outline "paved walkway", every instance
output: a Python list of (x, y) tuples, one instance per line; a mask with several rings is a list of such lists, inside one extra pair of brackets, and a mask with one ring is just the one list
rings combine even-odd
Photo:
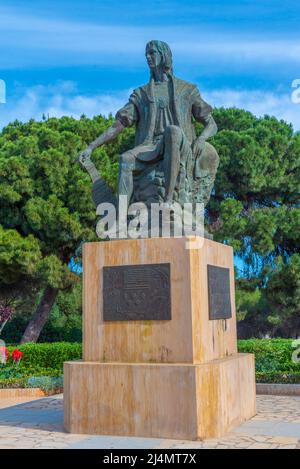
[(268, 449), (300, 449), (300, 397), (268, 396), (257, 396), (258, 415), (221, 439), (212, 439), (204, 441), (188, 441), (159, 439), (77, 435), (65, 433), (63, 429), (63, 408), (62, 395), (49, 397), (38, 399), (16, 399), (12, 400), (2, 399), (0, 403), (0, 449), (23, 448), (65, 448), (136, 449), (141, 448), (145, 449), (164, 448), (180, 449), (205, 448), (225, 449), (229, 448)]

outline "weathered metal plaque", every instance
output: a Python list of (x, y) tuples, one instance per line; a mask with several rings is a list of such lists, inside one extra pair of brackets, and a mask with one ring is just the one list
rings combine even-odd
[(229, 269), (211, 265), (207, 265), (208, 273), (208, 284), (209, 306), (209, 319), (212, 320), (224, 319), (228, 319), (232, 317), (231, 303), (230, 290), (230, 273)]
[(156, 320), (171, 320), (171, 298), (170, 275), (170, 263), (157, 264), (129, 265), (123, 266), (103, 267), (103, 317), (104, 321)]

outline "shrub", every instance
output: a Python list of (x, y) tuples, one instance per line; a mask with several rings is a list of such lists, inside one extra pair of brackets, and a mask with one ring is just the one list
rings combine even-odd
[(28, 379), (27, 377), (23, 377), (21, 378), (17, 378), (1, 379), (0, 377), (0, 389), (20, 388), (24, 388), (27, 387), (27, 383)]
[(32, 376), (34, 377), (30, 377), (27, 381), (27, 387), (32, 388), (40, 388), (45, 391), (47, 392), (55, 390), (59, 390), (63, 389), (63, 376), (54, 377), (52, 376)]
[[(19, 346), (19, 350), (23, 353), (23, 357), (19, 367), (20, 370), (27, 369), (27, 370), (31, 368), (32, 370), (41, 369), (63, 370), (63, 363), (66, 361), (81, 359), (82, 351), (82, 345), (78, 343), (72, 343), (60, 342), (58, 343), (29, 343)], [(11, 353), (14, 347), (8, 347), (8, 348)]]
[(274, 377), (276, 372), (290, 372), (288, 373), (300, 372), (300, 362), (296, 363), (292, 361), (292, 355), (295, 349), (292, 347), (293, 339), (252, 339), (248, 340), (244, 340), (238, 341), (238, 348), (239, 352), (250, 353), (255, 353), (256, 371), (259, 373), (274, 373)]
[(256, 382), (259, 383), (268, 383), (289, 384), (300, 384), (300, 372), (290, 372), (292, 373), (286, 372), (288, 373), (282, 372), (256, 372)]
[(44, 376), (35, 376), (27, 377), (29, 376), (17, 377), (11, 377), (7, 379), (0, 379), (0, 389), (19, 388), (39, 388), (46, 392), (45, 393), (50, 394), (62, 392), (63, 388), (63, 375), (54, 376), (50, 376), (46, 375)]
[[(56, 389), (61, 389), (62, 385), (63, 362), (68, 361), (77, 360), (81, 359), (82, 353), (82, 347), (81, 343), (73, 343), (59, 342), (57, 343), (32, 343), (19, 346), (19, 350), (24, 353), (22, 359), (18, 366), (5, 366), (0, 369), (0, 388), (11, 387), (41, 387), (46, 391)], [(238, 341), (238, 348), (239, 352), (255, 354), (256, 368), (256, 378), (258, 383), (300, 383), (300, 363), (294, 363), (292, 360), (292, 354), (295, 349), (292, 347), (293, 339), (252, 339)], [(11, 355), (14, 349), (14, 346), (7, 346)]]

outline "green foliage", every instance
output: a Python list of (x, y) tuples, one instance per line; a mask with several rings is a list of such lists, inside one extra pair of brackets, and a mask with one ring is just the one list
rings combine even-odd
[(63, 377), (61, 376), (33, 376), (29, 378), (28, 378), (26, 387), (33, 388), (39, 388), (45, 391), (46, 392), (58, 390), (62, 390), (63, 388)]
[(221, 202), (220, 207), (220, 211), (219, 215), (222, 221), (222, 225), (219, 234), (224, 233), (223, 236), (227, 236), (226, 241), (232, 246), (235, 251), (239, 252), (242, 250), (243, 242), (243, 235), (247, 222), (243, 215), (243, 204), (239, 201), (232, 198), (227, 198)]
[(37, 375), (40, 376), (61, 376), (61, 369), (56, 369), (49, 367), (47, 368), (37, 365), (38, 364), (25, 366), (20, 364), (19, 366), (6, 366), (0, 369), (0, 381), (20, 379), (24, 377), (29, 377)]
[(282, 321), (284, 319), (288, 322), (295, 317), (298, 318), (298, 322), (300, 326), (300, 254), (293, 254), (285, 263), (281, 257), (277, 258), (276, 268), (270, 274), (270, 280), (269, 278), (267, 293), (270, 305), (272, 303), (272, 317), (278, 318)]
[(0, 389), (20, 388), (26, 388), (27, 386), (28, 378), (25, 376), (24, 376), (20, 378), (16, 378), (2, 379), (0, 376)]
[[(81, 359), (82, 351), (82, 345), (78, 343), (65, 343), (64, 342), (49, 344), (32, 344), (28, 343), (18, 347), (24, 354), (22, 359), (19, 365), (8, 365), (0, 367), (0, 388), (25, 387), (38, 387), (48, 392), (56, 390), (60, 391), (63, 386), (62, 378), (63, 364), (66, 361)], [(16, 347), (8, 346), (9, 353)]]
[(249, 340), (242, 340), (238, 341), (238, 351), (242, 353), (254, 353), (255, 357), (256, 377), (256, 381), (259, 383), (265, 383), (300, 384), (300, 362), (296, 363), (292, 360), (292, 355), (295, 350), (293, 346), (293, 341), (289, 339), (253, 339)]
[[(51, 315), (39, 337), (39, 342), (58, 342), (62, 341), (71, 342), (82, 342), (82, 292), (81, 283), (75, 285), (69, 290), (63, 290), (58, 293), (56, 303), (52, 309)], [(8, 343), (16, 343), (20, 342), (22, 335), (31, 316), (31, 312), (39, 301), (40, 293), (35, 291), (35, 297), (30, 301), (19, 301), (21, 292), (17, 292), (18, 296), (17, 308), (17, 312), (11, 321), (7, 323), (0, 337)]]
[[(62, 392), (63, 388), (63, 378), (61, 374), (55, 370), (51, 369), (47, 370), (40, 369), (30, 370), (23, 370), (19, 377), (15, 377), (4, 378), (0, 374), (0, 389), (17, 388), (40, 388), (47, 393), (52, 393)], [(38, 372), (38, 376), (34, 374)]]
[(62, 288), (60, 289), (66, 288), (73, 285), (78, 280), (78, 276), (70, 271), (67, 265), (62, 262), (56, 255), (50, 255), (43, 258), (39, 264), (37, 270), (39, 277), (43, 282), (52, 287), (57, 289)]
[[(32, 120), (25, 124), (18, 122), (8, 125), (0, 134), (0, 278), (1, 286), (10, 284), (33, 283), (41, 290), (47, 286), (57, 291), (70, 289), (80, 281), (80, 277), (69, 269), (69, 264), (79, 246), (82, 242), (96, 239), (95, 230), (96, 219), (94, 206), (91, 196), (91, 180), (78, 162), (78, 154), (87, 144), (86, 139), (94, 139), (109, 125), (110, 121), (99, 116), (92, 120), (83, 117), (78, 121), (72, 118), (50, 119), (39, 123)], [(116, 159), (110, 164), (111, 151), (115, 154), (115, 147), (111, 147), (96, 156), (107, 170), (104, 175), (113, 186), (112, 178), (116, 177)], [(17, 312), (21, 312), (19, 305), (16, 305)]]
[(5, 230), (0, 224), (0, 282), (11, 283), (21, 280), (23, 276), (30, 276), (34, 274), (37, 265), (41, 258), (40, 242), (31, 235), (23, 238), (15, 229), (9, 229)]
[[(23, 357), (18, 368), (21, 373), (23, 369), (30, 369), (31, 371), (41, 369), (48, 371), (49, 369), (56, 370), (61, 372), (65, 361), (76, 360), (81, 359), (82, 347), (80, 343), (73, 343), (62, 342), (58, 343), (29, 343), (19, 346), (18, 349), (24, 353)], [(8, 349), (10, 352), (16, 347), (10, 347), (9, 345)]]
[(295, 350), (296, 349), (292, 346), (293, 342), (291, 339), (251, 339), (245, 340), (238, 341), (238, 350), (242, 353), (255, 353), (256, 371), (259, 372), (296, 372), (300, 373), (300, 362), (294, 363), (292, 359), (292, 355)]
[[(106, 118), (98, 117), (91, 121), (85, 118), (78, 121), (72, 118), (52, 119), (42, 122), (36, 122), (32, 120), (25, 124), (16, 122), (7, 126), (0, 135), (0, 229), (1, 246), (0, 259), (0, 269), (1, 281), (6, 283), (19, 281), (20, 275), (32, 276), (42, 284), (62, 289), (74, 283), (76, 278), (68, 274), (68, 264), (81, 241), (94, 239), (95, 211), (91, 197), (91, 184), (89, 177), (79, 164), (77, 160), (79, 152), (85, 147), (87, 136), (95, 137), (109, 124)], [(106, 160), (107, 174), (110, 169)]]
[(60, 309), (55, 305), (52, 311), (51, 316), (49, 320), (45, 326), (39, 338), (39, 342), (55, 342), (59, 341), (72, 342), (82, 342), (82, 318), (80, 314), (72, 314), (66, 315), (61, 313)]
[(0, 380), (6, 380), (17, 379), (22, 378), (23, 374), (24, 373), (20, 372), (19, 367), (12, 366), (8, 366), (2, 367), (1, 365), (0, 372)]
[[(80, 360), (82, 353), (82, 345), (79, 343), (42, 343), (40, 344), (26, 344), (18, 347), (24, 354), (23, 358), (19, 366), (15, 367), (2, 368), (0, 371), (0, 388), (7, 387), (41, 387), (46, 390), (55, 387), (59, 388), (58, 383), (62, 384), (61, 379), (64, 361)], [(255, 353), (256, 375), (257, 382), (272, 383), (300, 383), (300, 362), (294, 363), (291, 356), (296, 349), (291, 339), (252, 339), (238, 341), (238, 350), (242, 353)], [(8, 348), (10, 352), (15, 348), (11, 346)], [(53, 379), (54, 376), (57, 380)]]
[[(20, 307), (20, 311), (15, 315), (11, 321), (7, 323), (1, 335), (1, 339), (8, 343), (19, 343), (21, 339), (23, 333), (28, 323), (30, 318), (30, 314), (26, 307), (24, 312), (22, 307)], [(34, 304), (31, 304), (32, 309), (34, 308)]]
[[(293, 134), (291, 126), (283, 122), (270, 117), (256, 118), (246, 111), (218, 109), (214, 113), (219, 129), (218, 134), (214, 137), (213, 142), (220, 154), (220, 165), (216, 180), (214, 196), (209, 205), (208, 211), (212, 223), (218, 218), (222, 226), (215, 234), (216, 238), (221, 241), (225, 240), (236, 245), (240, 255), (250, 262), (253, 256), (275, 256), (279, 253), (290, 255), (297, 251), (299, 244), (299, 222), (300, 210), (299, 205), (300, 185), (299, 181), (300, 169), (300, 135)], [(283, 222), (288, 215), (288, 223)]]
[(214, 240), (231, 244), (243, 264), (243, 271), (238, 274), (248, 280), (257, 279), (256, 285), (252, 285), (253, 301), (257, 289), (261, 289), (260, 299), (257, 296), (257, 310), (253, 311), (254, 301), (248, 311), (249, 299), (249, 288), (244, 289), (248, 297), (243, 299), (244, 326), (248, 328), (248, 334), (257, 336), (262, 333), (287, 337), (300, 335), (298, 264), (300, 237), (300, 134), (293, 133), (292, 126), (273, 117), (258, 118), (242, 109), (215, 109), (214, 114), (219, 130), (217, 134), (212, 140), (220, 155), (220, 164), (216, 179), (214, 193), (207, 208), (208, 222), (214, 234)]
[(51, 315), (40, 336), (39, 341), (42, 342), (57, 342), (61, 341), (70, 342), (82, 342), (82, 288), (81, 283), (75, 285), (71, 290), (59, 292), (55, 306), (53, 307)]
[[(268, 116), (258, 118), (245, 110), (220, 108), (213, 111), (220, 132), (211, 140), (219, 152), (220, 162), (213, 194), (207, 209), (207, 221), (216, 241), (231, 244), (244, 265), (238, 276), (250, 281), (252, 290), (244, 283), (238, 285), (238, 315), (244, 325), (248, 327), (248, 336), (264, 334), (289, 336), (300, 334), (299, 304), (300, 180), (300, 134), (294, 134), (291, 125)], [(4, 128), (0, 134), (0, 281), (3, 285), (35, 282), (39, 290), (47, 285), (59, 290), (71, 291), (79, 278), (68, 267), (82, 241), (95, 240), (95, 209), (91, 197), (91, 182), (88, 174), (77, 162), (79, 152), (109, 126), (114, 119), (97, 116), (92, 119), (83, 116), (78, 120), (68, 117), (46, 119), (41, 122), (30, 121), (24, 124), (17, 121)], [(134, 128), (126, 129), (115, 141), (93, 152), (93, 161), (108, 184), (116, 190), (119, 155), (134, 145)], [(48, 332), (41, 337), (51, 340), (62, 340), (65, 315), (54, 306), (52, 321), (47, 324)], [(68, 341), (80, 336), (80, 314), (67, 315), (75, 327), (66, 328)], [(18, 304), (17, 312), (24, 312)], [(197, 124), (197, 134), (202, 127)]]
[(241, 285), (241, 282), (237, 282), (235, 295), (236, 299), (236, 306), (237, 320), (240, 321), (245, 319), (246, 315), (254, 315), (259, 312), (263, 312), (265, 308), (262, 290), (257, 288), (255, 289), (248, 290)]
[(256, 382), (259, 383), (267, 383), (288, 384), (300, 384), (300, 372), (257, 372), (256, 375)]

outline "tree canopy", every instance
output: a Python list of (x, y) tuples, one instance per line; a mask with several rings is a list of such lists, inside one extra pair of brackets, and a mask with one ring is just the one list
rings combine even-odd
[[(249, 324), (256, 335), (258, 327), (264, 332), (282, 330), (287, 323), (289, 330), (300, 327), (296, 320), (300, 312), (299, 300), (300, 258), (299, 252), (300, 222), (299, 196), (300, 192), (300, 135), (293, 132), (292, 126), (273, 117), (257, 118), (246, 110), (220, 108), (213, 112), (220, 132), (211, 140), (220, 154), (220, 164), (212, 197), (207, 209), (207, 224), (215, 240), (232, 245), (242, 267), (238, 275), (238, 307), (244, 324)], [(112, 123), (112, 118), (97, 116), (92, 119), (83, 116), (78, 120), (70, 117), (52, 118), (38, 122), (32, 120), (24, 124), (17, 121), (4, 128), (0, 134), (0, 279), (2, 286), (34, 281), (44, 292), (46, 297), (41, 299), (44, 313), (48, 306), (48, 314), (44, 314), (37, 333), (28, 332), (26, 339), (36, 340), (46, 321), (59, 291), (66, 291), (79, 282), (80, 276), (69, 267), (82, 241), (95, 240), (96, 215), (91, 196), (91, 182), (88, 175), (78, 163), (78, 153)], [(112, 143), (95, 151), (92, 159), (111, 188), (116, 189), (119, 155), (133, 146), (134, 129), (127, 129)]]

